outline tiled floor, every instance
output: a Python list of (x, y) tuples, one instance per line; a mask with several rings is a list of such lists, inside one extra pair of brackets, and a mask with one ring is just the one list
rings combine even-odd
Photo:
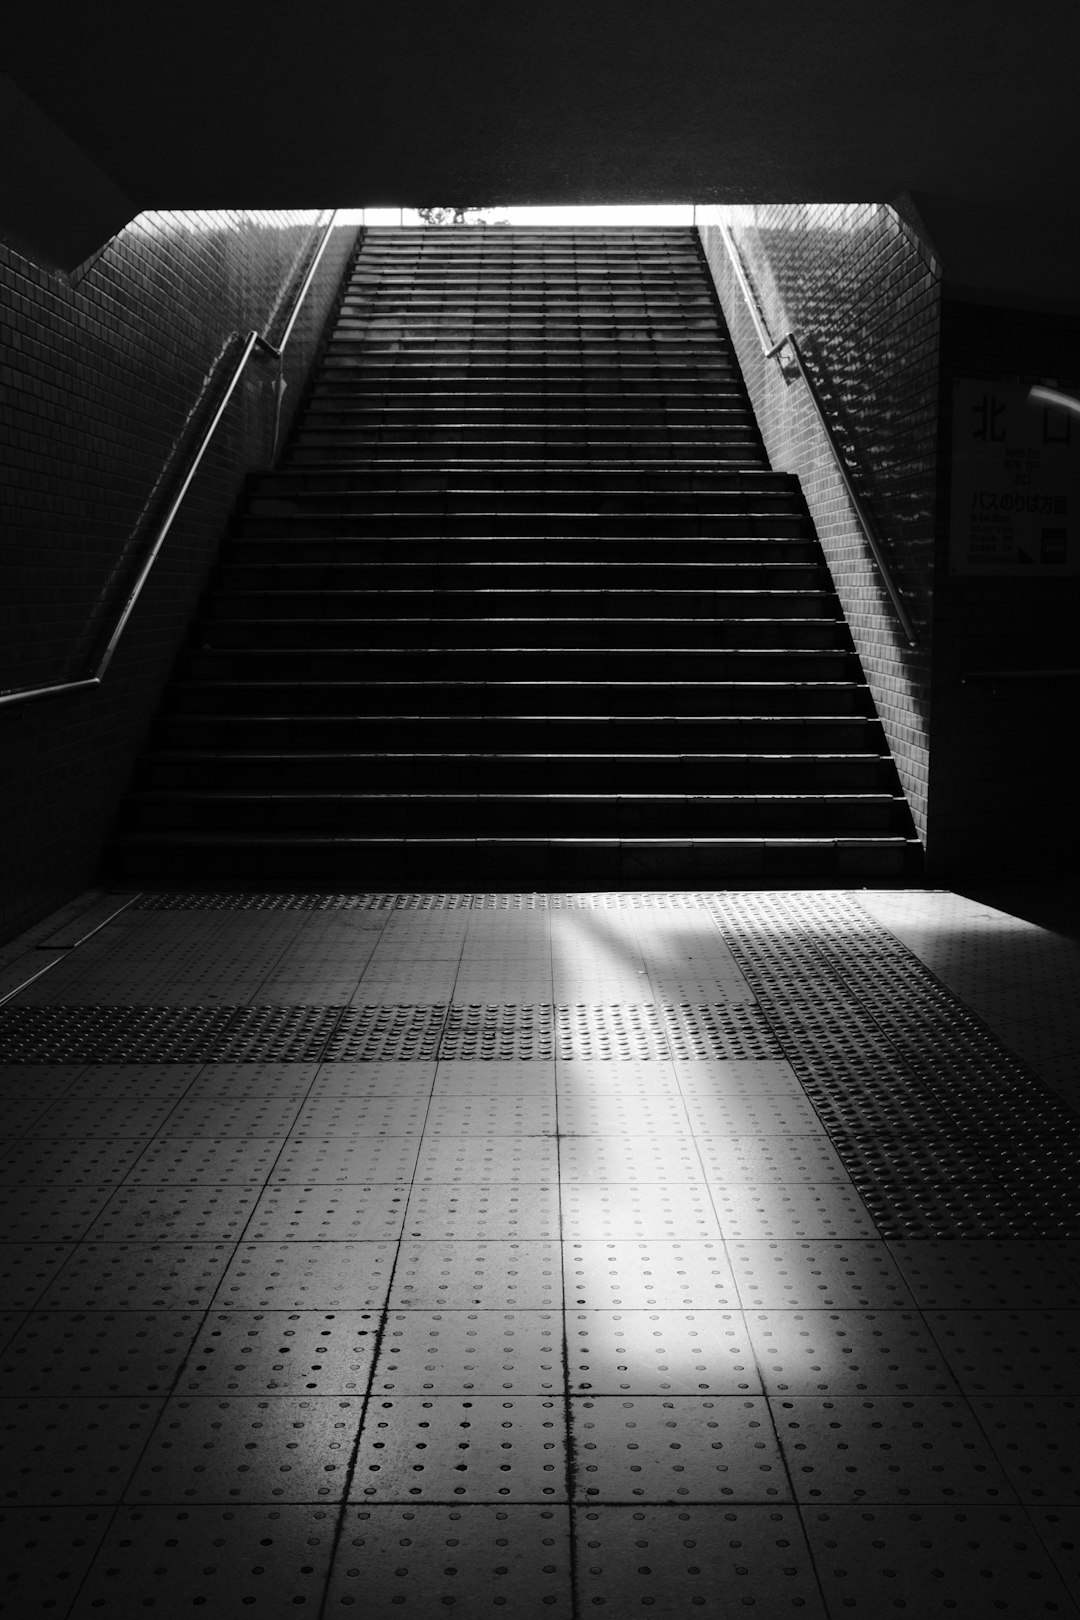
[(4, 1453), (2, 1614), (311, 1615), (718, 1616), (1080, 1616), (1080, 1217), (1073, 1171), (1080, 1146), (1080, 944), (946, 892), (797, 893), (139, 898), (93, 894), (0, 955), (0, 996), (47, 968), (0, 1009), (8, 1140), (0, 1165), (5, 1224), (0, 1330)]

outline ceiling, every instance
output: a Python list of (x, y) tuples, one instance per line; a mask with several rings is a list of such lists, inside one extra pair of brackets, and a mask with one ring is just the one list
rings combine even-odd
[[(1051, 300), (1070, 297), (1077, 246), (1074, 162), (1080, 151), (1080, 97), (1076, 89), (1080, 12), (1074, 0), (1029, 0), (1023, 9), (999, 0), (774, 0), (769, 6), (721, 0), (554, 0), (533, 7), (508, 0), (403, 0), (379, 7), (349, 0), (189, 0), (185, 7), (147, 6), (147, 0), (34, 0), (5, 21), (8, 126), (20, 129), (24, 162), (0, 205), (10, 233), (28, 240), (75, 229), (55, 222), (65, 206), (84, 240), (97, 219), (146, 208), (467, 203), (886, 200), (913, 192), (954, 280)], [(1038, 252), (1007, 247), (997, 223), (1045, 237)]]

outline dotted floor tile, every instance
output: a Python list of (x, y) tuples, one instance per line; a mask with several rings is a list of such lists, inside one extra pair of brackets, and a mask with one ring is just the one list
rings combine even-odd
[(710, 1098), (773, 1095), (801, 1095), (801, 1086), (790, 1064), (785, 1061), (760, 1059), (723, 1061), (705, 1060), (680, 1062), (675, 1070), (683, 1096)]
[(568, 1309), (566, 1315), (567, 1358), (570, 1390), (601, 1395), (722, 1394), (757, 1393), (762, 1387), (742, 1312), (723, 1311), (588, 1311)]
[(703, 1168), (692, 1139), (682, 1136), (654, 1137), (587, 1136), (561, 1138), (559, 1145), (560, 1176), (563, 1183), (688, 1183), (703, 1181)]
[(731, 1240), (727, 1247), (743, 1308), (763, 1309), (824, 1307), (881, 1309), (911, 1306), (914, 1302), (886, 1243), (874, 1241), (755, 1241)]
[(294, 1240), (283, 1242), (245, 1242), (238, 1245), (212, 1302), (220, 1309), (349, 1310), (379, 1309), (384, 1305), (397, 1246), (390, 1242), (314, 1242)]
[(1044, 1311), (1034, 1309), (1019, 1311), (931, 1311), (927, 1317), (928, 1325), (965, 1391), (970, 1394), (1013, 1395), (1060, 1395), (1075, 1390), (1080, 1356), (1080, 1311)]
[(857, 1193), (846, 1187), (829, 1184), (765, 1184), (727, 1187), (713, 1183), (711, 1190), (723, 1236), (730, 1239), (800, 1238), (845, 1239), (873, 1238), (877, 1235), (876, 1228)]
[(416, 1062), (333, 1062), (320, 1065), (310, 1087), (310, 1097), (356, 1097), (383, 1096), (420, 1099), (427, 1097), (431, 1092), (436, 1066), (433, 1060)]
[(260, 1196), (244, 1236), (249, 1241), (391, 1240), (400, 1236), (409, 1192), (407, 1184), (381, 1183), (366, 1185), (302, 1185), (268, 1189)]
[(768, 1394), (841, 1395), (947, 1394), (959, 1392), (956, 1382), (920, 1314), (899, 1310), (874, 1312), (781, 1310), (745, 1313), (760, 1372)]
[(38, 1302), (42, 1309), (79, 1310), (188, 1310), (207, 1307), (234, 1252), (235, 1244), (207, 1242), (118, 1242), (96, 1243), (83, 1241), (41, 1294)]
[(232, 1186), (158, 1187), (144, 1185), (109, 1189), (112, 1197), (90, 1227), (88, 1235), (93, 1241), (170, 1241), (235, 1241), (242, 1235), (255, 1207), (257, 1195), (255, 1189)]
[(565, 1418), (562, 1399), (541, 1397), (372, 1397), (367, 1407), (349, 1500), (396, 1501), (558, 1502), (566, 1500)]
[(361, 1418), (361, 1400), (335, 1396), (209, 1397), (183, 1397), (169, 1400), (124, 1494), (128, 1503), (337, 1501), (344, 1493), (349, 1456)]
[(467, 1097), (501, 1095), (550, 1097), (555, 1092), (555, 1066), (552, 1060), (539, 1059), (532, 1061), (507, 1060), (494, 1063), (482, 1060), (443, 1061), (439, 1064), (432, 1091), (433, 1098)]
[(463, 1184), (520, 1183), (551, 1183), (559, 1178), (559, 1154), (555, 1136), (491, 1136), (476, 1138), (448, 1136), (422, 1140), (416, 1162), (415, 1181), (419, 1186), (430, 1183)]
[(562, 1192), (563, 1234), (568, 1239), (633, 1238), (718, 1238), (722, 1235), (707, 1188), (702, 1184), (658, 1184), (577, 1183), (565, 1185)]
[(127, 1172), (126, 1181), (129, 1186), (263, 1186), (282, 1148), (283, 1139), (264, 1138), (247, 1141), (237, 1137), (218, 1139), (203, 1137), (185, 1138), (158, 1138), (142, 1146), (140, 1155)]
[(194, 1097), (180, 1102), (161, 1126), (161, 1136), (191, 1138), (204, 1137), (219, 1138), (238, 1137), (248, 1140), (261, 1137), (280, 1138), (288, 1134), (299, 1115), (299, 1104), (295, 1099), (258, 1097), (245, 1100), (217, 1100), (206, 1097)]
[(293, 1124), (293, 1135), (299, 1137), (400, 1137), (420, 1134), (428, 1106), (427, 1098), (369, 1097), (329, 1097), (312, 1098), (300, 1108)]
[(1055, 1396), (1025, 1397), (972, 1397), (971, 1407), (1021, 1502), (1043, 1505), (1077, 1505), (1080, 1500), (1080, 1399)]
[(1074, 1280), (1059, 1262), (1057, 1251), (1050, 1243), (1014, 1241), (893, 1241), (888, 1246), (920, 1308), (1080, 1307), (1080, 1278)]
[(0, 1539), (5, 1551), (5, 1572), (0, 1588), (0, 1614), (19, 1620), (26, 1616), (66, 1614), (112, 1518), (114, 1509), (78, 1506), (38, 1507), (0, 1507)]
[(713, 1506), (657, 1507), (601, 1506), (576, 1509), (576, 1582), (582, 1612), (624, 1616), (640, 1612), (680, 1620), (690, 1614), (718, 1619), (747, 1610), (775, 1617), (794, 1613), (808, 1620), (826, 1620), (798, 1511), (789, 1507), (751, 1505), (734, 1508)]
[(565, 1135), (677, 1135), (689, 1132), (690, 1126), (685, 1109), (680, 1099), (674, 1096), (641, 1096), (597, 1095), (585, 1097), (563, 1094), (559, 1100), (559, 1130)]
[(20, 1187), (0, 1186), (0, 1229), (7, 1241), (75, 1241), (84, 1235), (115, 1190), (112, 1184), (72, 1187), (24, 1186)]
[(573, 1398), (570, 1405), (574, 1453), (574, 1501), (706, 1502), (790, 1500), (790, 1493), (767, 1404), (762, 1397), (710, 1396)]
[(1022, 1617), (1050, 1615), (1072, 1617), (1077, 1613), (1052, 1562), (1026, 1514), (1014, 1508), (968, 1506), (962, 1507), (836, 1507), (804, 1511), (805, 1527), (826, 1598), (835, 1612), (873, 1619), (895, 1611), (927, 1616), (955, 1616), (959, 1620), (985, 1620), (989, 1614)]
[(56, 1138), (39, 1140), (34, 1138), (17, 1143), (0, 1156), (0, 1186), (80, 1186), (122, 1181), (147, 1144), (142, 1139)]
[(0, 1243), (0, 1310), (32, 1309), (77, 1248), (73, 1243), (44, 1242)]
[(402, 1241), (388, 1303), (390, 1308), (446, 1309), (560, 1309), (562, 1302), (561, 1251), (558, 1242), (526, 1239), (510, 1241)]
[(427, 1240), (450, 1239), (558, 1239), (560, 1235), (560, 1193), (556, 1184), (502, 1184), (457, 1187), (439, 1184), (425, 1184), (412, 1189), (404, 1227), (406, 1237)]
[(697, 1134), (712, 1136), (719, 1135), (793, 1135), (824, 1134), (824, 1128), (810, 1103), (804, 1097), (779, 1094), (756, 1096), (707, 1096), (700, 1094), (686, 1096), (686, 1106), (691, 1128)]
[(85, 1065), (8, 1064), (0, 1064), (0, 1100), (18, 1099), (29, 1095), (45, 1103), (53, 1101), (66, 1093), (85, 1070)]
[(797, 1501), (811, 1503), (944, 1503), (1015, 1502), (1014, 1492), (968, 1404), (958, 1398), (925, 1396), (834, 1399), (798, 1396), (770, 1400)]
[(32, 1312), (0, 1356), (0, 1385), (11, 1394), (63, 1396), (149, 1396), (169, 1394), (201, 1321), (200, 1313), (179, 1311), (51, 1311)]
[(1080, 1592), (1080, 1506), (1057, 1506), (1046, 1508), (1029, 1505), (1025, 1511), (1066, 1583), (1075, 1603)]
[(534, 1136), (554, 1134), (556, 1129), (556, 1105), (553, 1096), (500, 1094), (496, 1095), (476, 1095), (466, 1098), (433, 1096), (424, 1126), (425, 1137), (450, 1136)]
[(144, 1098), (125, 1096), (85, 1096), (66, 1096), (45, 1110), (37, 1122), (35, 1134), (42, 1137), (113, 1138), (153, 1136), (163, 1125), (176, 1106), (173, 1099), (167, 1096)]
[(238, 1097), (251, 1098), (255, 1097), (303, 1100), (319, 1074), (319, 1066), (312, 1063), (209, 1063), (201, 1066), (187, 1090), (187, 1098), (210, 1097), (224, 1101)]
[(144, 1398), (11, 1398), (0, 1399), (0, 1493), (6, 1505), (98, 1504), (118, 1502), (157, 1421), (164, 1401)]
[(171, 1097), (174, 1101), (186, 1093), (204, 1072), (204, 1066), (196, 1064), (111, 1064), (93, 1063), (80, 1069), (64, 1095), (71, 1097)]
[(572, 1610), (569, 1519), (565, 1507), (388, 1506), (348, 1507), (329, 1586), (326, 1613), (331, 1616), (357, 1608), (366, 1616), (427, 1616), (460, 1609), (477, 1615), (503, 1611), (516, 1616), (569, 1620)]
[(709, 1310), (739, 1305), (732, 1273), (723, 1243), (706, 1240), (677, 1240), (621, 1241), (577, 1240), (564, 1244), (565, 1293), (567, 1307), (644, 1309), (649, 1307)]
[(609, 1061), (571, 1060), (558, 1060), (556, 1067), (556, 1087), (560, 1096), (589, 1097), (600, 1095), (631, 1097), (639, 1095), (677, 1096), (681, 1093), (674, 1063), (668, 1060), (641, 1061), (635, 1060)]
[(537, 1395), (561, 1393), (563, 1385), (561, 1313), (541, 1310), (505, 1311), (425, 1311), (413, 1309), (388, 1313), (372, 1385), (372, 1394), (420, 1395), (425, 1394)]
[(179, 1395), (363, 1395), (367, 1389), (379, 1320), (376, 1312), (307, 1310), (301, 1311), (211, 1311), (198, 1328), (176, 1387)]
[(251, 1612), (274, 1617), (317, 1611), (328, 1572), (336, 1525), (335, 1509), (284, 1502), (273, 1507), (250, 1505), (122, 1508), (116, 1514), (72, 1610), (72, 1620), (87, 1620), (104, 1612), (148, 1612), (169, 1618), (203, 1611), (217, 1614)]
[(842, 1159), (824, 1135), (786, 1136), (726, 1136), (696, 1136), (695, 1141), (708, 1180), (726, 1187), (732, 1184), (805, 1183), (850, 1185)]
[(411, 1179), (415, 1168), (420, 1141), (417, 1136), (392, 1138), (293, 1138), (282, 1145), (268, 1177), (270, 1184), (401, 1183)]

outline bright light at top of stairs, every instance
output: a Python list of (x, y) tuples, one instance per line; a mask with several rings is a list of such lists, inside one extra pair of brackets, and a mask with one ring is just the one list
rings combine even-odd
[[(471, 217), (489, 223), (504, 221), (515, 226), (582, 225), (627, 226), (689, 226), (693, 224), (694, 209), (692, 204), (654, 205), (570, 206), (481, 208), (470, 210)], [(415, 209), (396, 207), (389, 208), (345, 209), (338, 214), (340, 222), (346, 224), (366, 224), (371, 226), (418, 225), (423, 223)]]

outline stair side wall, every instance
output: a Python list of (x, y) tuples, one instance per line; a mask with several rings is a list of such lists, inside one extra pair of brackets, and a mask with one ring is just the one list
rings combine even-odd
[[(271, 329), (308, 258), (326, 211), (231, 211), (144, 212), (72, 277), (46, 271), (0, 245), (0, 299), (6, 308), (0, 348), (0, 450), (5, 467), (4, 546), (0, 558), (0, 688), (23, 687), (82, 675), (88, 652), (86, 628), (105, 602), (104, 624), (123, 600), (135, 535), (168, 498), (157, 482), (175, 447), (195, 443), (204, 418), (187, 420), (204, 382), (235, 331)], [(0, 939), (9, 938), (92, 881), (104, 839), (246, 473), (269, 459), (275, 365), (253, 360), (193, 486), (101, 689), (0, 712)], [(356, 241), (355, 227), (336, 229), (287, 350), (284, 431), (296, 406)]]
[[(772, 466), (798, 475), (820, 538), (921, 839), (927, 844), (930, 722), (930, 663), (936, 496), (940, 266), (916, 229), (889, 206), (877, 204), (765, 204), (698, 209), (699, 233)], [(719, 217), (730, 227), (767, 328), (775, 339), (794, 329), (850, 456), (860, 494), (876, 519), (919, 632), (920, 647), (910, 648), (894, 616), (802, 381), (788, 381), (774, 360), (765, 360), (717, 227)]]

